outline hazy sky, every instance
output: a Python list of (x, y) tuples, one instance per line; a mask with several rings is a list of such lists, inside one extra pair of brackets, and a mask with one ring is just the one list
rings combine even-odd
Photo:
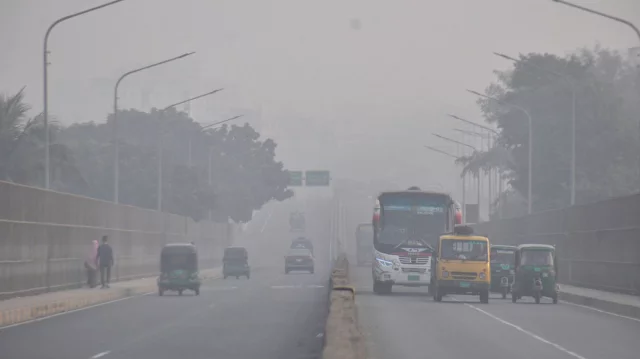
[[(460, 138), (450, 127), (465, 127), (447, 120), (444, 113), (455, 113), (475, 120), (479, 114), (472, 96), (464, 92), (465, 88), (483, 89), (493, 79), (492, 70), (510, 65), (490, 53), (496, 50), (514, 55), (530, 51), (564, 54), (583, 46), (599, 44), (624, 51), (640, 43), (629, 27), (545, 0), (145, 0), (127, 0), (122, 3), (63, 23), (53, 31), (50, 41), (50, 113), (63, 123), (103, 120), (112, 107), (114, 82), (122, 72), (189, 51), (198, 51), (195, 56), (128, 78), (121, 86), (123, 108), (159, 107), (219, 87), (226, 87), (224, 92), (192, 105), (195, 119), (205, 124), (246, 109), (260, 114), (247, 117), (279, 141), (279, 157), (291, 168), (330, 168), (340, 175), (365, 178), (382, 176), (411, 184), (439, 183), (453, 191), (455, 168), (449, 159), (421, 148), (426, 143), (454, 152), (456, 148), (431, 137), (431, 131)], [(47, 26), (58, 17), (105, 2), (101, 0), (0, 0), (0, 92), (11, 94), (26, 85), (27, 99), (38, 113), (42, 106), (42, 41)], [(640, 0), (576, 0), (575, 2), (624, 17), (640, 25)]]

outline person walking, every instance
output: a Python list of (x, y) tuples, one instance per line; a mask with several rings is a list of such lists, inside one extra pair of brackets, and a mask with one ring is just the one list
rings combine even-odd
[(91, 247), (88, 253), (84, 263), (87, 275), (87, 284), (90, 288), (94, 288), (96, 285), (96, 276), (98, 268), (97, 267), (97, 253), (99, 245), (98, 240), (92, 240)]
[(102, 288), (109, 288), (111, 268), (113, 265), (114, 260), (112, 247), (108, 243), (108, 238), (105, 234), (102, 238), (102, 244), (98, 248), (97, 253), (97, 257), (100, 270)]

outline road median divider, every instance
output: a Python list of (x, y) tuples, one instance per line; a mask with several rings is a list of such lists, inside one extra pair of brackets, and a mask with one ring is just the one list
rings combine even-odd
[(329, 313), (325, 329), (325, 344), (322, 357), (324, 359), (366, 359), (366, 352), (364, 338), (358, 324), (355, 296), (356, 291), (354, 287), (349, 285), (349, 264), (346, 255), (339, 255), (334, 265), (330, 280), (331, 287)]
[[(41, 319), (55, 315), (76, 310), (125, 298), (147, 294), (157, 290), (156, 277), (135, 280), (113, 283), (111, 288), (106, 289), (92, 288), (87, 288), (72, 290), (47, 293), (39, 295), (20, 298), (14, 298), (0, 302), (0, 328)], [(215, 279), (221, 277), (221, 268), (200, 271), (203, 280)]]

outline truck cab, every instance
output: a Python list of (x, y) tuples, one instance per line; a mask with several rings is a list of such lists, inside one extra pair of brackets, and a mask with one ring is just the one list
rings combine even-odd
[(479, 295), (481, 303), (488, 303), (491, 278), (490, 257), (490, 246), (488, 237), (474, 234), (470, 226), (456, 225), (453, 233), (440, 236), (432, 264), (432, 277), (430, 291), (435, 301), (439, 303), (446, 294), (462, 294)]

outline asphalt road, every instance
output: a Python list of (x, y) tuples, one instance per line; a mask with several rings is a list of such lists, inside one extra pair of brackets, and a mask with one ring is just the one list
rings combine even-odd
[(480, 304), (477, 296), (446, 296), (442, 303), (436, 303), (426, 294), (426, 289), (395, 287), (393, 294), (380, 296), (372, 293), (371, 268), (360, 267), (350, 270), (357, 290), (357, 300), (359, 320), (365, 335), (370, 358), (375, 359), (399, 358), (406, 359), (421, 358), (458, 359), (462, 358), (521, 359), (564, 359), (568, 358), (589, 359), (640, 359), (640, 321), (615, 316), (565, 303), (554, 305), (548, 299), (537, 305), (529, 300), (512, 304), (510, 299), (504, 300), (497, 295), (491, 297), (489, 304)]
[(85, 359), (94, 358), (117, 359), (235, 358), (239, 359), (258, 358), (288, 359), (319, 358), (323, 344), (323, 333), (328, 307), (328, 286), (329, 270), (328, 243), (330, 214), (328, 205), (307, 209), (308, 233), (314, 240), (317, 258), (315, 274), (300, 273), (284, 274), (284, 254), (292, 238), (288, 230), (289, 206), (281, 204), (258, 216), (257, 222), (250, 226), (251, 234), (240, 241), (249, 249), (252, 279), (217, 279), (205, 283), (199, 297), (188, 292), (181, 296), (169, 294), (162, 297), (152, 294), (129, 299), (36, 322), (0, 330), (0, 357), (10, 359)]

